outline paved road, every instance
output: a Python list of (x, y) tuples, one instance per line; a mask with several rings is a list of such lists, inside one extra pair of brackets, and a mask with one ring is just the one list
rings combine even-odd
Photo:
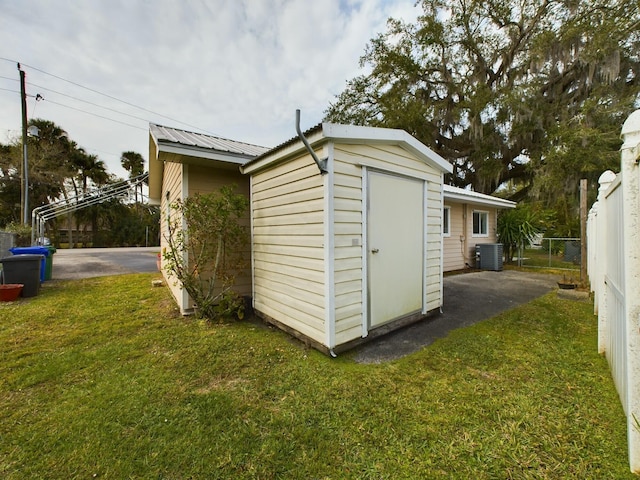
[(129, 248), (98, 248), (76, 249), (60, 249), (53, 255), (53, 265), (52, 280), (60, 279), (66, 280), (111, 275), (134, 273), (155, 272), (157, 268), (156, 260), (159, 247), (133, 247)]

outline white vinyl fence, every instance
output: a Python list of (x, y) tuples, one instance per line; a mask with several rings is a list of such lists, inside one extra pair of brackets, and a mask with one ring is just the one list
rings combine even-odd
[(640, 165), (640, 109), (629, 116), (622, 128), (623, 145), (621, 149), (621, 172), (617, 175), (610, 171), (601, 174), (598, 199), (589, 212), (587, 231), (588, 272), (594, 294), (595, 312), (598, 316), (598, 350), (606, 355), (627, 420), (628, 451), (631, 471), (640, 474)]

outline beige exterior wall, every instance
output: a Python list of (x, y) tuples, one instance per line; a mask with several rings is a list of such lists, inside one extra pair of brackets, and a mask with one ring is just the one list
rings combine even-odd
[(252, 204), (252, 234), (254, 285), (253, 302), (256, 310), (322, 344), (326, 344), (325, 331), (325, 268), (324, 235), (325, 202), (324, 189), (325, 176), (320, 175), (317, 167), (309, 155), (305, 155), (253, 174), (251, 178)]
[[(222, 185), (234, 184), (238, 187), (237, 191), (242, 193), (249, 199), (249, 179), (237, 170), (233, 169), (224, 169), (170, 162), (165, 162), (163, 179), (161, 205), (161, 251), (165, 251), (168, 246), (167, 238), (168, 232), (168, 218), (177, 213), (168, 207), (177, 200), (182, 200), (197, 193), (204, 194), (218, 190)], [(182, 313), (190, 313), (194, 307), (191, 299), (176, 281), (163, 272), (172, 293)], [(249, 241), (244, 254), (247, 260), (247, 268), (237, 275), (235, 290), (239, 295), (251, 295), (251, 275), (250, 264), (251, 260), (250, 243)], [(249, 210), (243, 223), (248, 227), (250, 222)], [(169, 191), (169, 200), (165, 195)]]
[[(250, 186), (248, 177), (240, 173), (238, 169), (223, 169), (204, 166), (188, 165), (188, 195), (193, 197), (196, 193), (203, 194), (211, 193), (218, 190), (223, 186), (233, 184), (237, 186), (236, 192), (241, 193), (247, 198), (250, 199)], [(247, 238), (247, 244), (242, 256), (246, 260), (247, 268), (237, 273), (236, 281), (234, 289), (239, 295), (248, 296), (252, 295), (251, 270), (251, 251), (250, 240)], [(250, 212), (248, 208), (245, 217), (241, 223), (249, 229), (250, 223)]]
[[(169, 206), (174, 202), (183, 198), (183, 189), (182, 185), (184, 176), (183, 169), (183, 165), (178, 163), (166, 163), (164, 167), (164, 173), (162, 183), (161, 211), (160, 228), (160, 240), (161, 252), (165, 252), (168, 247), (168, 224), (175, 214)], [(185, 313), (193, 307), (188, 303), (188, 297), (174, 278), (170, 276), (163, 270), (163, 274), (172, 293), (180, 309), (181, 313)]]
[[(470, 204), (467, 206), (468, 212), (466, 220), (468, 235), (468, 243), (466, 251), (469, 258), (472, 260), (471, 265), (475, 266), (475, 244), (497, 243), (497, 209), (495, 208), (483, 206), (475, 206)], [(488, 236), (479, 236), (473, 235), (473, 211), (480, 211), (488, 213)]]
[[(475, 244), (496, 243), (497, 239), (497, 216), (498, 210), (494, 207), (478, 205), (467, 203), (452, 202), (445, 199), (444, 206), (450, 208), (450, 235), (443, 238), (444, 256), (444, 272), (465, 269), (467, 264), (471, 267), (475, 267)], [(473, 211), (488, 212), (488, 236), (477, 236), (473, 234)]]
[(466, 244), (466, 232), (463, 219), (464, 213), (464, 205), (457, 203), (448, 203), (445, 199), (445, 208), (449, 208), (449, 215), (450, 225), (449, 230), (450, 234), (443, 237), (443, 271), (450, 271), (465, 269), (465, 263), (469, 261), (465, 254)]

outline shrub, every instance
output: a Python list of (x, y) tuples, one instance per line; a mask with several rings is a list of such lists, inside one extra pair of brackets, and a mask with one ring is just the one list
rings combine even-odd
[(31, 226), (24, 225), (19, 223), (12, 223), (6, 224), (5, 231), (15, 234), (15, 246), (20, 247), (26, 247), (31, 246)]
[(240, 220), (248, 208), (248, 199), (243, 195), (234, 193), (235, 185), (222, 187), (219, 191), (208, 194), (197, 194), (182, 201), (177, 201), (170, 205), (175, 214), (170, 222), (167, 237), (168, 248), (164, 250), (165, 270), (179, 282), (195, 302), (197, 315), (210, 320), (219, 320), (235, 315), (239, 318), (243, 317), (244, 302), (233, 290), (236, 274), (248, 265), (241, 252), (247, 243), (248, 235), (247, 229), (240, 224)]
[(519, 205), (515, 208), (501, 211), (497, 223), (497, 230), (498, 242), (502, 243), (504, 247), (505, 262), (511, 262), (515, 253), (520, 246), (524, 247), (529, 245), (540, 230), (536, 225), (537, 221), (536, 215), (528, 205)]

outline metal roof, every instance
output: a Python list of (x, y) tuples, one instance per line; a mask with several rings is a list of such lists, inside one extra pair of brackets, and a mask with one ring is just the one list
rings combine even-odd
[(212, 150), (250, 157), (254, 157), (262, 154), (270, 149), (260, 146), (209, 135), (182, 130), (150, 123), (150, 132), (158, 143), (169, 143), (204, 149)]

